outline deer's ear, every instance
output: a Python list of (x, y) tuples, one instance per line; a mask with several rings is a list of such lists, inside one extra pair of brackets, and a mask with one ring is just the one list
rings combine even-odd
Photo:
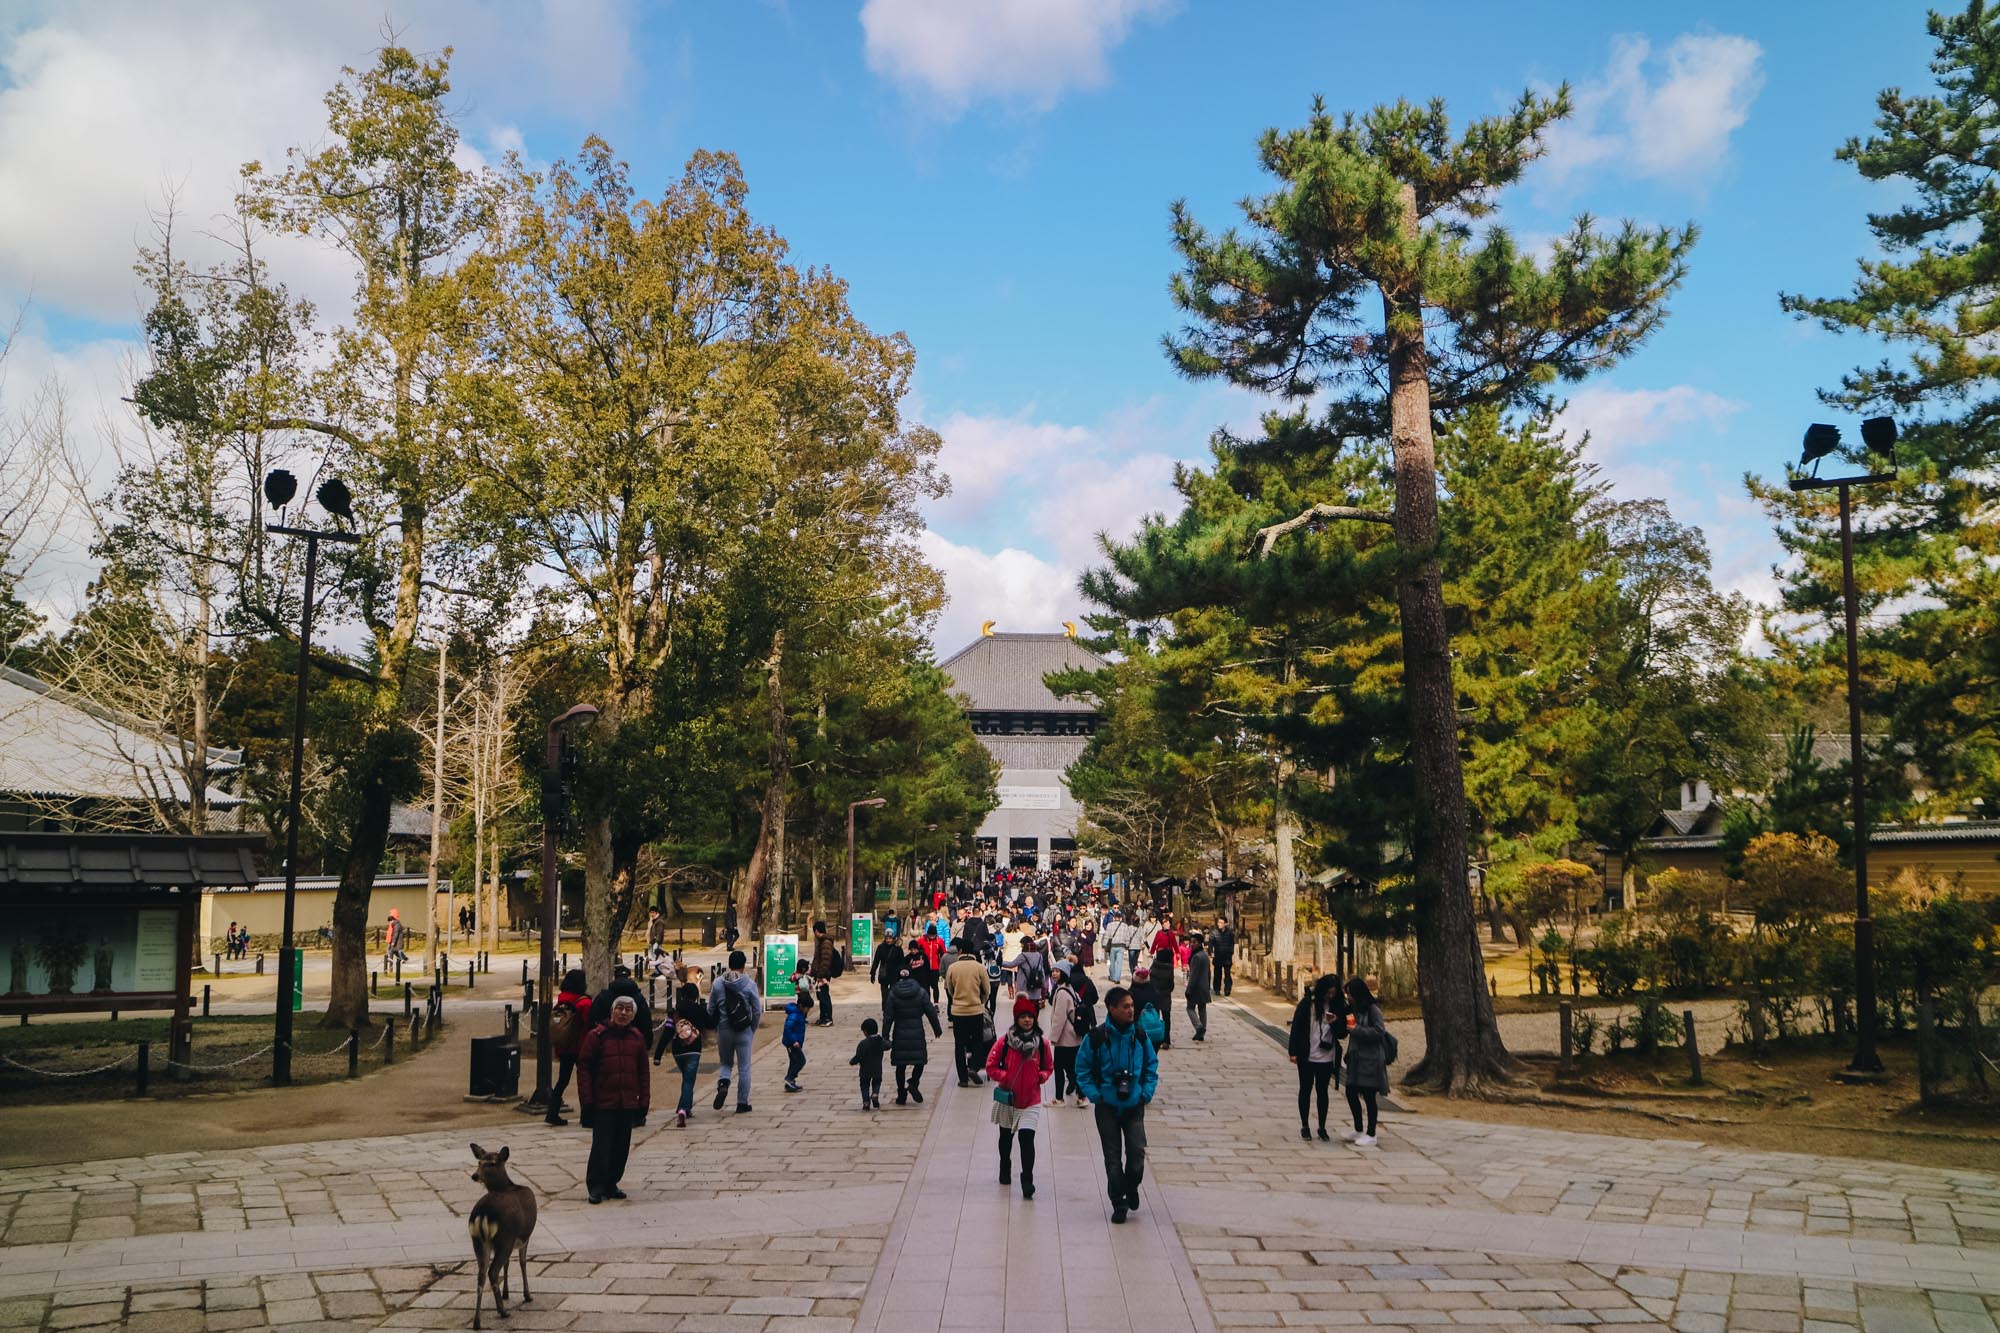
[(503, 1162), (507, 1161), (510, 1156), (510, 1148), (504, 1145), (499, 1154), (499, 1160)]
[(476, 1142), (470, 1144), (471, 1151), (475, 1158), (482, 1158), (486, 1155), (483, 1149)]

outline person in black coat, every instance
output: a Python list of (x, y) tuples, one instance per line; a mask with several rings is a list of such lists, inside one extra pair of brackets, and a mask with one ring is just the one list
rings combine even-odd
[(895, 1067), (898, 1106), (913, 1098), (918, 1104), (923, 1101), (920, 1082), (927, 1061), (928, 1043), (923, 1027), (927, 1021), (933, 1035), (942, 1037), (942, 1027), (936, 1008), (927, 991), (906, 969), (889, 993), (887, 1025), (891, 1059)]
[(653, 1035), (652, 1012), (644, 993), (633, 978), (631, 968), (622, 962), (614, 966), (613, 979), (609, 985), (598, 993), (592, 1002), (591, 1015), (594, 1022), (601, 1023), (608, 1020), (613, 1001), (620, 996), (628, 996), (635, 1001), (637, 1012), (633, 1025), (650, 1045)]
[(1330, 973), (1322, 975), (1295, 1009), (1289, 1033), (1288, 1055), (1298, 1072), (1298, 1105), (1301, 1138), (1310, 1139), (1308, 1116), (1314, 1096), (1317, 1100), (1318, 1138), (1328, 1140), (1326, 1125), (1331, 1085), (1338, 1079), (1341, 1059), (1340, 1042), (1346, 1033), (1348, 1009), (1339, 975)]
[(1175, 974), (1176, 962), (1174, 949), (1170, 947), (1156, 950), (1150, 970), (1150, 983), (1155, 995), (1155, 1003), (1163, 1020), (1164, 1034), (1159, 1048), (1168, 1049), (1172, 1042), (1172, 998), (1175, 988)]
[(895, 936), (888, 936), (876, 944), (870, 963), (870, 979), (880, 987), (882, 1006), (882, 1021), (885, 1028), (890, 1019), (890, 993), (902, 975), (906, 956), (902, 944)]

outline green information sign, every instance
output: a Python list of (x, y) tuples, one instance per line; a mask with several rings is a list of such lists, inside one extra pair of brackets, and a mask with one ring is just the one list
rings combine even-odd
[(290, 951), (292, 956), (291, 971), (292, 988), (291, 1007), (294, 1012), (301, 1012), (303, 1008), (303, 950), (294, 948)]
[(793, 980), (798, 960), (798, 935), (765, 935), (764, 940), (764, 993), (768, 999), (787, 1000), (795, 998), (796, 990)]
[(866, 960), (872, 958), (875, 921), (872, 914), (856, 913), (851, 916), (849, 959), (850, 963)]

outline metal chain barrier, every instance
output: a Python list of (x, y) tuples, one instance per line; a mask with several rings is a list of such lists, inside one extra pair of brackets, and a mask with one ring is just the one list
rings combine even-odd
[(0, 1062), (29, 1073), (44, 1077), (59, 1078), (69, 1078), (82, 1077), (105, 1072), (121, 1067), (134, 1058), (136, 1051), (110, 1063), (90, 1069), (74, 1070), (52, 1070), (40, 1069), (20, 1062), (7, 1055), (0, 1054)]
[(294, 1048), (293, 1054), (294, 1060), (301, 1059), (307, 1060), (328, 1058), (339, 1055), (345, 1051), (353, 1044), (355, 1039), (351, 1037), (342, 1040), (337, 1046), (324, 1051), (316, 1052), (302, 1052)]
[(164, 1062), (167, 1066), (176, 1067), (201, 1072), (210, 1072), (234, 1068), (269, 1054), (275, 1049), (275, 1042), (236, 1060), (214, 1064), (201, 1064), (168, 1060)]

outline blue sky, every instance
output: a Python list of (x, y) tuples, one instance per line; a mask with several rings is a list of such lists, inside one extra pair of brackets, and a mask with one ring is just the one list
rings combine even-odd
[[(1573, 392), (1572, 423), (1592, 429), (1594, 455), (1625, 494), (1660, 494), (1708, 530), (1724, 584), (1761, 595), (1775, 548), (1738, 482), (1744, 468), (1776, 469), (1819, 409), (1813, 392), (1877, 349), (1798, 325), (1778, 312), (1776, 292), (1842, 290), (1869, 243), (1863, 214), (1889, 197), (1831, 158), (1840, 141), (1867, 131), (1880, 87), (1928, 85), (1922, 6), (1886, 2), (1748, 5), (1165, 3), (1155, 0), (871, 0), (866, 4), (436, 3), (392, 11), (414, 46), (452, 44), (468, 142), (487, 155), (513, 145), (546, 162), (596, 131), (632, 163), (641, 188), (665, 184), (695, 147), (734, 150), (745, 163), (754, 211), (791, 241), (797, 258), (844, 275), (864, 319), (909, 334), (920, 355), (916, 414), (944, 432), (956, 495), (935, 509), (927, 545), (954, 592), (937, 638), (947, 652), (987, 617), (1015, 630), (1046, 629), (1077, 611), (1074, 581), (1099, 528), (1122, 534), (1144, 510), (1168, 505), (1171, 460), (1200, 457), (1214, 425), (1252, 421), (1259, 405), (1243, 394), (1178, 380), (1158, 349), (1169, 328), (1167, 205), (1185, 196), (1205, 221), (1227, 223), (1236, 199), (1261, 189), (1253, 142), (1264, 127), (1300, 123), (1315, 92), (1337, 109), (1442, 95), (1460, 118), (1500, 110), (1525, 86), (1572, 82), (1580, 111), (1504, 209), (1506, 222), (1529, 240), (1561, 229), (1574, 213), (1702, 226), (1689, 277), (1662, 332), (1625, 366)], [(111, 404), (132, 328), (131, 245), (168, 182), (193, 214), (219, 207), (237, 163), (316, 136), (319, 97), (341, 64), (365, 61), (382, 17), (380, 4), (162, 6), (107, 0), (88, 6), (0, 3), (0, 311), (34, 299), (6, 384), (15, 401), (37, 376), (60, 373), (85, 398)], [(297, 254), (293, 280), (307, 292), (341, 285), (325, 261)]]

